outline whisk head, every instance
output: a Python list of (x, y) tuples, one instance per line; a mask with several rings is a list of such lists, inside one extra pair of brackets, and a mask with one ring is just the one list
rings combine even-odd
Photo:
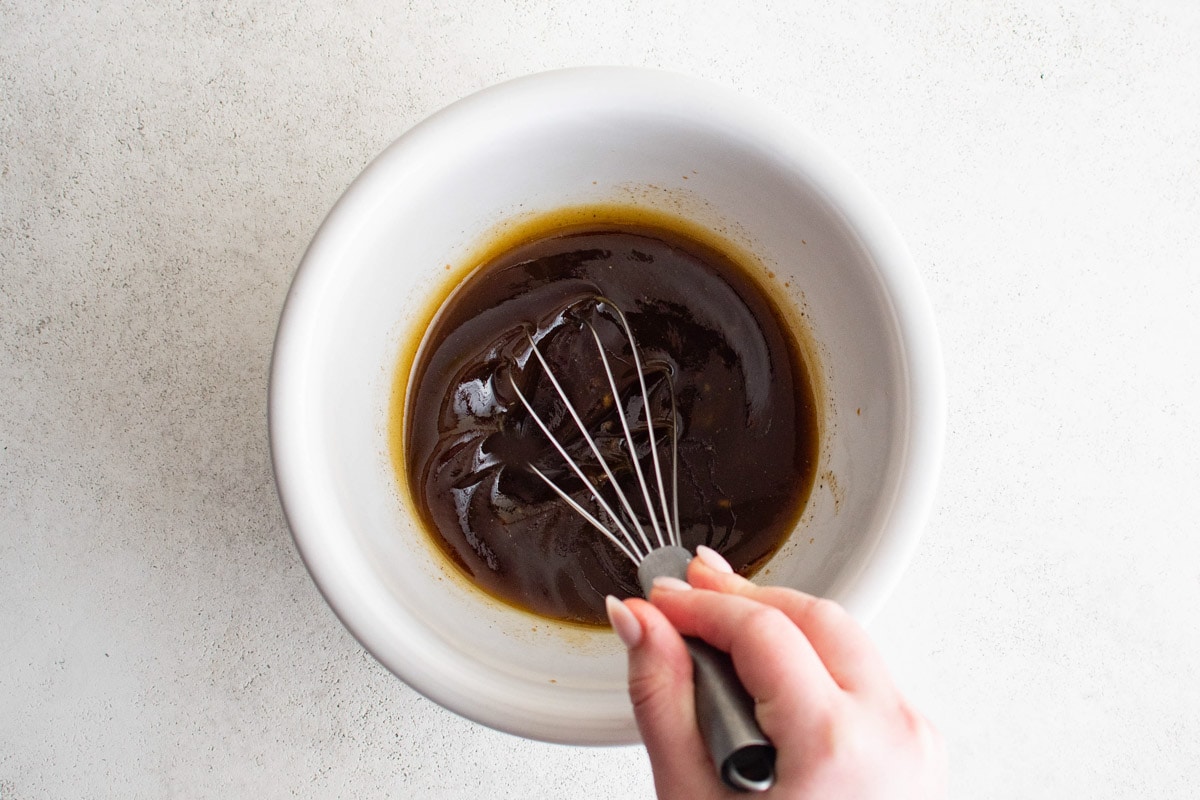
[[(678, 505), (677, 456), (679, 433), (679, 416), (669, 368), (651, 368), (645, 363), (624, 312), (607, 298), (597, 297), (594, 304), (598, 313), (612, 315), (626, 340), (640, 398), (641, 423), (626, 414), (613, 368), (613, 358), (626, 358), (610, 353), (593, 323), (582, 316), (579, 320), (594, 341), (621, 428), (624, 448), (610, 448), (608, 457), (550, 365), (532, 334), (528, 339), (531, 352), (600, 469), (611, 498), (607, 498), (597, 480), (589, 480), (587, 472), (518, 385), (514, 369), (509, 374), (509, 383), (526, 410), (577, 478), (582, 481), (599, 510), (599, 516), (572, 497), (567, 490), (534, 464), (527, 465), (548, 487), (635, 564), (644, 596), (649, 597), (656, 576), (685, 578), (691, 553), (682, 546)], [(775, 749), (757, 725), (754, 700), (742, 686), (728, 655), (697, 639), (686, 638), (693, 663), (697, 725), (719, 774), (727, 786), (742, 791), (765, 791), (773, 785)], [(646, 373), (660, 371), (670, 400), (665, 446), (659, 445)], [(634, 477), (630, 492), (623, 489), (615, 474), (629, 466)], [(634, 434), (644, 426), (649, 458), (639, 456), (639, 447)], [(626, 464), (610, 463), (613, 453), (623, 453)]]
[[(628, 354), (612, 353), (591, 321), (581, 317), (580, 324), (593, 339), (620, 424), (620, 447), (601, 447), (596, 425), (589, 426), (550, 366), (537, 341), (531, 334), (528, 338), (532, 356), (537, 361), (603, 477), (603, 484), (611, 490), (604, 493), (599, 480), (588, 477), (588, 471), (569, 451), (518, 384), (514, 370), (508, 373), (512, 388), (530, 416), (570, 469), (586, 488), (596, 507), (589, 509), (541, 469), (531, 463), (528, 468), (578, 514), (638, 566), (652, 551), (665, 547), (682, 545), (678, 504), (677, 456), (679, 432), (678, 415), (669, 364), (647, 364), (640, 351), (625, 313), (607, 297), (594, 297), (594, 311), (613, 320), (628, 343)], [(613, 366), (615, 360), (631, 360), (640, 399), (641, 421), (629, 418), (640, 406), (634, 403), (628, 415), (622, 405)], [(652, 409), (648, 374), (659, 374), (669, 398), (669, 411), (663, 430), (665, 443), (660, 444)], [(632, 474), (632, 486), (622, 488), (616, 473)], [(644, 446), (649, 457), (638, 457)], [(644, 432), (642, 442), (634, 434)]]

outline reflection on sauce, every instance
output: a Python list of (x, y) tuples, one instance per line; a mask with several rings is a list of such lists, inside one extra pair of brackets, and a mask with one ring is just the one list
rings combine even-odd
[[(564, 417), (541, 370), (527, 363), (531, 334), (595, 434), (618, 449), (618, 436), (606, 437), (620, 409), (636, 408), (637, 379), (629, 361), (613, 360), (620, 396), (612, 397), (590, 334), (579, 320), (590, 319), (613, 352), (629, 351), (617, 325), (595, 309), (594, 297), (604, 295), (625, 311), (644, 359), (669, 369), (679, 411), (679, 506), (684, 546), (707, 544), (722, 552), (737, 570), (748, 574), (773, 553), (796, 524), (813, 483), (818, 445), (814, 395), (798, 345), (769, 300), (744, 269), (703, 243), (662, 227), (594, 225), (554, 231), (511, 248), (474, 272), (445, 302), (421, 345), (404, 408), (403, 470), (425, 526), (437, 545), (476, 585), (505, 602), (556, 619), (603, 625), (605, 594), (637, 594), (634, 566), (560, 499), (528, 467), (533, 463), (588, 508), (595, 504), (530, 417), (509, 383), (512, 375), (539, 411), (558, 420), (551, 425), (578, 461), (590, 461), (573, 423)], [(661, 377), (652, 396), (653, 420), (664, 421), (669, 403)]]

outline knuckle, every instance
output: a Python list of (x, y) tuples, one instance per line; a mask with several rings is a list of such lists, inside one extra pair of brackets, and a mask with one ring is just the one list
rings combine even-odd
[(864, 727), (855, 720), (853, 715), (832, 707), (827, 714), (814, 721), (817, 735), (812, 738), (809, 745), (812, 749), (814, 755), (824, 764), (831, 768), (838, 768), (859, 763), (866, 744)]
[(898, 733), (901, 741), (922, 758), (927, 759), (935, 757), (945, 749), (940, 732), (927, 718), (906, 702), (901, 702), (897, 710)]
[(636, 713), (671, 706), (680, 692), (686, 692), (692, 680), (691, 662), (684, 653), (681, 659), (662, 658), (631, 660), (628, 676), (628, 690), (630, 699)]
[(635, 711), (639, 712), (657, 707), (670, 688), (668, 682), (664, 681), (662, 675), (649, 672), (630, 676), (628, 684), (630, 699)]
[(837, 622), (843, 619), (847, 613), (840, 604), (827, 598), (817, 597), (812, 600), (807, 611), (808, 616), (816, 622), (825, 624)]
[(738, 629), (738, 638), (745, 635), (771, 635), (783, 627), (791, 628), (795, 627), (787, 616), (779, 609), (772, 606), (759, 605), (752, 610), (747, 612)]
[(910, 707), (906, 707), (906, 715), (907, 729), (924, 752), (936, 752), (943, 749), (943, 740), (940, 731), (925, 717)]
[(780, 610), (771, 606), (760, 605), (746, 612), (737, 619), (736, 626), (730, 633), (726, 643), (729, 651), (736, 658), (738, 654), (760, 653), (766, 648), (771, 647), (783, 637), (789, 635), (789, 631), (795, 631), (796, 627), (788, 617)]
[(898, 709), (898, 714), (902, 729), (911, 734), (923, 734), (925, 730), (930, 727), (923, 716), (910, 705), (905, 702), (900, 702)]

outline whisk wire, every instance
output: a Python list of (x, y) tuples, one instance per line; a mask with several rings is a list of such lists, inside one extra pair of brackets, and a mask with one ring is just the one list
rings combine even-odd
[[(588, 488), (590, 492), (609, 516), (635, 553), (643, 556), (653, 548), (627, 497), (618, 484), (615, 477), (579, 414), (546, 361), (535, 341), (530, 337), (530, 345), (545, 374), (594, 455), (616, 493), (619, 501), (640, 538), (645, 549), (641, 549), (627, 527), (605, 499), (594, 482), (588, 479), (578, 464), (566, 451), (520, 390), (510, 373), (510, 380), (519, 398), (543, 432), (573, 471)], [(562, 497), (563, 491), (538, 470), (534, 471)]]
[(645, 370), (629, 321), (621, 309), (605, 297), (597, 296), (594, 302), (611, 310), (628, 341), (638, 383), (653, 469), (653, 485), (657, 490), (657, 503), (645, 469), (642, 465), (630, 420), (621, 404), (620, 394), (609, 355), (596, 328), (585, 319), (582, 324), (588, 328), (595, 344), (620, 421), (626, 447), (656, 544), (652, 543), (646, 526), (636, 513), (628, 495), (617, 480), (612, 468), (532, 336), (527, 335), (531, 351), (603, 472), (617, 499), (623, 515), (605, 498), (597, 482), (589, 479), (578, 461), (572, 457), (520, 388), (512, 371), (508, 381), (531, 417), (571, 470), (577, 476), (612, 523), (608, 526), (533, 464), (528, 465), (534, 473), (590, 525), (599, 531), (637, 566), (653, 551), (672, 545), (681, 546), (678, 488), (678, 411), (669, 367), (653, 367), (663, 371), (670, 402), (671, 499), (667, 495)]
[(669, 394), (671, 401), (671, 440), (672, 500), (674, 525), (671, 531), (673, 538), (672, 543), (676, 546), (682, 546), (682, 539), (678, 500), (678, 415), (675, 395), (671, 376), (668, 370), (665, 375)]
[[(532, 470), (576, 512), (600, 532), (636, 565), (644, 558), (635, 548), (631, 551), (628, 546), (597, 518), (560, 488), (547, 476), (535, 466), (529, 465)], [(628, 539), (628, 532), (617, 522), (619, 528)]]
[[(677, 480), (675, 486), (676, 514), (674, 524), (667, 503), (667, 494), (664, 487), (662, 471), (654, 431), (648, 390), (640, 356), (627, 317), (619, 307), (604, 297), (599, 297), (599, 302), (604, 303), (616, 314), (628, 339), (641, 392), (654, 470), (667, 536), (665, 542), (657, 524), (656, 514), (652, 511), (648, 488), (633, 446), (633, 439), (629, 437), (631, 457), (638, 474), (639, 482), (643, 489), (650, 518), (661, 546), (680, 543), (672, 533), (678, 531), (677, 496)], [(672, 438), (673, 448), (677, 440), (675, 404), (674, 395), (672, 390)], [(616, 391), (607, 359), (601, 347), (601, 357), (616, 397)], [(624, 413), (620, 415), (628, 437), (629, 431)], [(592, 330), (599, 347), (599, 337)]]
[(601, 506), (625, 539), (629, 547), (614, 535), (608, 528), (574, 500), (538, 468), (531, 464), (529, 466), (542, 480), (562, 498), (567, 500), (571, 507), (583, 516), (591, 524), (603, 533), (637, 564), (640, 559), (634, 554), (641, 554), (636, 542), (615, 512), (596, 487), (587, 477), (578, 464), (568, 453), (535, 410), (510, 374), (510, 382), (518, 397), (525, 406), (532, 418), (563, 458), (566, 463), (589, 490), (592, 495)]
[[(664, 539), (650, 493), (650, 488), (646, 480), (637, 455), (636, 445), (626, 416), (618, 406), (617, 415), (620, 419), (631, 461), (636, 473), (646, 507), (647, 514), (659, 546), (663, 546), (668, 543)], [(615, 403), (619, 404), (619, 393), (613, 373), (599, 336), (594, 327), (587, 324), (597, 346), (601, 360)], [(654, 445), (653, 431), (649, 419), (650, 415), (643, 384), (643, 399), (652, 451), (655, 455), (655, 466), (657, 471), (657, 449)], [(669, 516), (664, 522), (669, 532), (670, 522)], [(634, 348), (636, 365), (636, 348)]]

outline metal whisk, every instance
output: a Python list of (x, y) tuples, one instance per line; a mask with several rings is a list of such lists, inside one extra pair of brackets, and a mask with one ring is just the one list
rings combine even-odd
[[(669, 479), (664, 474), (647, 381), (647, 370), (625, 313), (609, 299), (599, 296), (595, 298), (597, 312), (607, 308), (628, 341), (639, 390), (652, 468), (642, 468), (632, 423), (620, 406), (620, 393), (607, 351), (596, 328), (586, 319), (580, 320), (593, 337), (620, 420), (627, 458), (636, 486), (629, 492), (623, 490), (596, 439), (563, 388), (532, 336), (528, 337), (531, 350), (601, 470), (616, 499), (611, 503), (538, 413), (510, 371), (510, 385), (534, 421), (588, 491), (608, 521), (604, 522), (532, 463), (528, 467), (567, 504), (635, 564), (643, 593), (648, 597), (654, 578), (664, 575), (684, 579), (692, 555), (682, 544), (678, 506), (678, 412), (669, 368), (661, 368), (670, 402), (669, 433)], [(697, 638), (685, 637), (694, 665), (697, 719), (703, 737), (723, 781), (732, 788), (744, 791), (765, 791), (773, 785), (775, 750), (754, 719), (754, 702), (738, 679), (728, 655)], [(640, 499), (646, 522), (634, 510)]]

